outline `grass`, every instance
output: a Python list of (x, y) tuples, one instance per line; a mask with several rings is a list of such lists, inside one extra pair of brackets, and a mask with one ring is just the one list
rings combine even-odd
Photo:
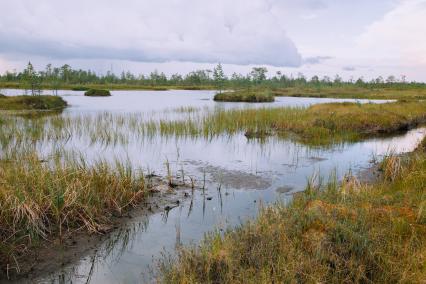
[(55, 96), (41, 95), (43, 96), (0, 96), (0, 110), (56, 110), (65, 108), (68, 104), (61, 97)]
[(306, 145), (316, 145), (326, 146), (338, 143), (356, 141), (370, 137), (395, 133), (406, 130), (426, 122), (426, 101), (418, 102), (399, 102), (380, 104), (335, 103), (315, 105), (307, 108), (273, 108), (239, 109), (226, 110), (220, 108), (212, 110), (198, 111), (191, 109), (177, 110), (178, 117), (169, 118), (165, 117), (156, 118), (142, 114), (117, 114), (103, 113), (99, 114), (63, 115), (45, 116), (31, 120), (11, 115), (2, 115), (2, 127), (0, 131), (0, 144), (4, 147), (13, 145), (10, 141), (10, 136), (24, 144), (34, 141), (42, 141), (59, 142), (71, 139), (81, 139), (91, 144), (110, 145), (125, 144), (135, 139), (142, 141), (149, 141), (158, 136), (165, 137), (182, 137), (210, 139), (222, 135), (240, 135), (245, 134), (247, 138), (262, 138), (272, 135), (279, 137), (294, 139)]
[(227, 102), (250, 102), (254, 103), (265, 102), (272, 102), (274, 101), (274, 97), (271, 92), (267, 90), (257, 91), (251, 89), (247, 90), (248, 89), (242, 89), (244, 90), (239, 90), (226, 92), (218, 93), (214, 96), (214, 101)]
[(102, 160), (90, 165), (84, 160), (83, 156), (75, 153), (70, 153), (59, 155), (55, 153), (48, 158), (40, 156), (32, 150), (22, 151), (13, 150), (5, 155), (0, 161), (0, 264), (2, 268), (11, 267), (17, 268), (21, 257), (25, 257), (27, 251), (31, 250), (43, 241), (66, 236), (78, 230), (91, 233), (108, 231), (112, 215), (118, 215), (128, 208), (139, 203), (145, 196), (145, 182), (143, 174), (135, 171), (128, 163), (117, 162), (112, 165)]
[(100, 96), (102, 97), (107, 96), (111, 96), (111, 95), (110, 91), (102, 89), (89, 89), (83, 94), (86, 96)]
[(319, 87), (315, 88), (311, 87), (300, 87), (278, 88), (272, 88), (271, 91), (273, 95), (278, 96), (303, 97), (328, 98), (370, 99), (383, 99), (406, 100), (415, 100), (426, 99), (426, 88), (399, 89), (397, 88), (370, 88), (355, 86), (331, 86), (327, 87)]
[(283, 136), (294, 135), (300, 141), (312, 144), (327, 144), (340, 141), (352, 141), (380, 134), (393, 133), (411, 128), (426, 121), (426, 102), (394, 102), (396, 103), (374, 104), (340, 103), (332, 103), (315, 105), (307, 108), (271, 108), (249, 109), (222, 110), (206, 116), (203, 122), (204, 131), (212, 133), (234, 133), (240, 130), (246, 133), (269, 133), (273, 132)]
[(349, 176), (339, 185), (333, 177), (326, 185), (319, 182), (310, 182), (304, 192), (296, 196), (289, 205), (277, 204), (262, 209), (257, 219), (223, 233), (213, 232), (207, 235), (199, 245), (180, 248), (176, 257), (164, 257), (159, 264), (160, 273), (158, 281), (166, 283), (422, 283), (426, 277), (426, 175), (426, 152), (418, 150), (407, 158), (391, 156), (384, 160), (381, 168), (386, 169), (382, 181), (372, 185), (362, 184), (353, 177)]

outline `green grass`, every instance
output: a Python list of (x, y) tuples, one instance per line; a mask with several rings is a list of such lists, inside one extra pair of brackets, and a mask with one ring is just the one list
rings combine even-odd
[(43, 141), (60, 142), (70, 138), (87, 140), (91, 143), (98, 143), (102, 145), (117, 144), (125, 144), (134, 139), (144, 140), (148, 141), (156, 136), (169, 137), (185, 137), (209, 139), (223, 135), (245, 135), (249, 138), (262, 138), (273, 135), (277, 137), (286, 139), (291, 138), (306, 145), (321, 146), (328, 146), (337, 143), (357, 141), (371, 137), (397, 133), (417, 126), (426, 122), (426, 101), (418, 102), (400, 102), (380, 104), (334, 103), (317, 105), (306, 108), (284, 108), (233, 109), (233, 110), (218, 109), (202, 111), (184, 110), (179, 119), (161, 118), (153, 118), (137, 114), (112, 114), (104, 113), (92, 115), (88, 114), (75, 115), (71, 116), (66, 115), (60, 116), (56, 115), (40, 117), (32, 120), (21, 119), (13, 115), (3, 115), (3, 121), (0, 133), (0, 145), (9, 145), (10, 137), (14, 137), (23, 143), (28, 143), (39, 140)]
[(56, 110), (65, 108), (68, 104), (62, 98), (58, 96), (53, 96), (43, 95), (41, 96), (0, 96), (0, 110)]
[(247, 133), (274, 133), (285, 136), (292, 135), (302, 142), (310, 144), (327, 144), (342, 141), (351, 141), (382, 134), (388, 134), (409, 129), (422, 123), (426, 122), (426, 102), (394, 102), (396, 103), (374, 104), (340, 103), (332, 103), (315, 105), (307, 108), (271, 108), (249, 109), (220, 110), (206, 116), (202, 122), (203, 131), (209, 133), (224, 133), (231, 134), (240, 131)]
[(406, 100), (413, 100), (426, 99), (426, 88), (399, 89), (397, 88), (369, 88), (354, 86), (344, 86), (340, 87), (336, 86), (332, 86), (328, 87), (320, 87), (316, 88), (308, 87), (275, 88), (272, 88), (272, 94), (276, 96), (304, 97), (327, 98), (339, 98), (372, 99), (383, 99)]
[(110, 91), (102, 89), (89, 89), (83, 94), (86, 96), (93, 96), (100, 97), (111, 96), (111, 95)]
[(251, 102), (255, 103), (256, 102), (272, 102), (274, 101), (274, 97), (270, 91), (266, 90), (259, 91), (243, 89), (244, 90), (239, 90), (226, 92), (218, 93), (214, 96), (214, 101), (231, 102)]
[(20, 257), (25, 257), (26, 251), (34, 249), (39, 244), (45, 240), (50, 240), (63, 237), (73, 233), (77, 230), (95, 233), (108, 231), (113, 215), (118, 215), (128, 208), (137, 204), (143, 199), (146, 193), (145, 182), (143, 174), (134, 170), (129, 164), (118, 162), (112, 165), (101, 160), (90, 166), (79, 153), (54, 153), (46, 158), (38, 155), (33, 150), (21, 151), (14, 149), (0, 160), (0, 270), (6, 268), (8, 264), (12, 267), (19, 263)]
[(384, 173), (383, 179), (376, 184), (370, 185), (360, 183), (354, 177), (348, 176), (340, 186), (333, 177), (325, 186), (314, 182), (309, 183), (305, 192), (298, 194), (288, 206), (278, 204), (262, 209), (257, 219), (223, 233), (215, 232), (209, 233), (200, 244), (179, 249), (177, 257), (165, 257), (159, 264), (160, 271), (159, 282), (170, 283), (422, 283), (426, 278), (426, 153), (419, 150), (406, 159), (402, 157), (391, 156), (385, 159), (381, 167)]

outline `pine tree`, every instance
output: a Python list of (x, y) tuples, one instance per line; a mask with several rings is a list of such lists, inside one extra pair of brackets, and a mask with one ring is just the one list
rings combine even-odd
[(214, 69), (213, 74), (213, 76), (216, 87), (219, 91), (219, 93), (222, 93), (225, 77), (222, 67), (223, 66), (219, 63)]

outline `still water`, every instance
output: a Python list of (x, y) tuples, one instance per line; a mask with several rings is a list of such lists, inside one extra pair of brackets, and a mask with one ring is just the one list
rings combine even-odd
[[(221, 136), (210, 139), (198, 138), (166, 138), (159, 136), (144, 141), (132, 140), (128, 143), (103, 146), (87, 142), (83, 139), (72, 139), (66, 144), (69, 149), (78, 149), (89, 159), (100, 157), (113, 160), (118, 157), (129, 159), (133, 166), (165, 176), (165, 160), (169, 161), (173, 174), (183, 170), (187, 176), (192, 176), (199, 182), (206, 177), (206, 193), (196, 189), (192, 200), (188, 198), (167, 214), (162, 212), (148, 216), (135, 217), (121, 229), (112, 233), (107, 240), (100, 244), (96, 252), (81, 256), (79, 260), (55, 272), (35, 279), (39, 283), (143, 283), (152, 281), (155, 262), (163, 252), (172, 253), (176, 247), (182, 244), (197, 243), (205, 233), (214, 229), (225, 229), (240, 224), (249, 218), (255, 217), (261, 204), (267, 204), (278, 200), (289, 201), (294, 192), (303, 190), (309, 178), (316, 174), (326, 178), (334, 171), (339, 179), (349, 171), (357, 173), (369, 167), (372, 160), (391, 151), (398, 153), (412, 151), (426, 134), (426, 128), (419, 128), (397, 136), (371, 139), (355, 143), (346, 143), (324, 148), (306, 146), (293, 141), (271, 137), (263, 141), (249, 140), (241, 133), (231, 136)], [(352, 101), (363, 103), (371, 102), (366, 100), (352, 100), (278, 97), (274, 103), (258, 104), (234, 103), (217, 103), (212, 100), (213, 91), (112, 91), (112, 97), (102, 98), (83, 97), (83, 92), (61, 91), (60, 95), (71, 105), (62, 115), (79, 115), (86, 113), (148, 113), (160, 117), (167, 114), (169, 110), (184, 107), (190, 107), (205, 110), (217, 107), (230, 108), (281, 106), (303, 107), (318, 103)], [(8, 90), (7, 95), (16, 95), (22, 91)], [(379, 104), (384, 101), (372, 101)]]

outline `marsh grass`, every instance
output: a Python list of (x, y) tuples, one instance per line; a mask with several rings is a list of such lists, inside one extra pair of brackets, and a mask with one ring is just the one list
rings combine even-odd
[(285, 137), (291, 134), (295, 135), (297, 140), (309, 144), (327, 144), (342, 141), (352, 141), (371, 136), (407, 130), (426, 121), (426, 102), (395, 102), (397, 103), (374, 104), (340, 103), (319, 104), (306, 108), (271, 108), (249, 109), (220, 110), (204, 118), (202, 132), (235, 134), (236, 132), (255, 133), (276, 133)]
[(225, 92), (217, 93), (214, 97), (214, 101), (225, 102), (247, 102), (252, 103), (271, 102), (275, 101), (274, 96), (271, 91), (267, 90), (268, 89), (262, 90), (253, 89), (243, 89)]
[(85, 91), (84, 96), (96, 97), (100, 97), (111, 96), (111, 94), (109, 90), (103, 89), (87, 89), (89, 90)]
[(156, 118), (152, 115), (138, 114), (113, 114), (109, 113), (68, 115), (54, 115), (37, 117), (30, 116), (31, 120), (17, 115), (5, 114), (1, 116), (0, 144), (2, 148), (39, 141), (39, 143), (65, 143), (75, 140), (80, 140), (83, 144), (94, 145), (112, 146), (120, 144), (125, 145), (132, 141), (151, 141), (159, 137), (166, 139), (173, 138), (205, 139), (209, 140), (221, 136), (245, 135), (249, 138), (255, 137), (262, 138), (273, 135), (279, 138), (293, 139), (306, 145), (323, 146), (355, 141), (369, 137), (396, 133), (418, 126), (426, 121), (426, 101), (417, 102), (399, 102), (380, 104), (334, 103), (316, 105), (306, 108), (274, 108), (236, 109), (226, 110), (222, 108), (218, 108), (202, 111), (186, 109), (171, 118), (163, 117)]
[(57, 110), (65, 108), (67, 104), (61, 97), (57, 96), (51, 96), (47, 95), (39, 96), (28, 96), (0, 96), (0, 110)]
[(159, 282), (172, 283), (420, 283), (426, 279), (426, 191), (426, 156), (424, 152), (417, 151), (403, 161), (394, 156), (389, 157), (383, 161), (383, 167), (392, 169), (390, 179), (386, 176), (376, 184), (371, 185), (363, 184), (351, 176), (347, 176), (339, 185), (334, 177), (327, 183), (310, 182), (304, 192), (295, 196), (289, 205), (277, 204), (262, 209), (257, 219), (246, 223), (224, 233), (218, 232), (209, 233), (199, 245), (180, 248), (176, 257), (166, 256), (159, 262)]
[(304, 87), (272, 88), (271, 91), (274, 96), (304, 97), (327, 98), (371, 99), (382, 99), (405, 100), (417, 101), (426, 98), (426, 88), (378, 88), (380, 87), (373, 88), (369, 88), (358, 86), (352, 86), (346, 85), (344, 86), (332, 86)]
[(46, 159), (30, 149), (24, 152), (13, 151), (6, 154), (0, 162), (0, 260), (3, 269), (9, 264), (16, 268), (15, 259), (19, 264), (19, 258), (42, 241), (65, 236), (77, 230), (82, 230), (91, 233), (101, 233), (109, 230), (113, 215), (120, 215), (124, 210), (137, 204), (144, 198), (146, 192), (144, 175), (140, 172), (136, 172), (128, 162), (117, 161), (113, 164), (100, 160), (89, 165), (82, 155), (71, 153), (65, 156), (61, 156), (53, 154)]

